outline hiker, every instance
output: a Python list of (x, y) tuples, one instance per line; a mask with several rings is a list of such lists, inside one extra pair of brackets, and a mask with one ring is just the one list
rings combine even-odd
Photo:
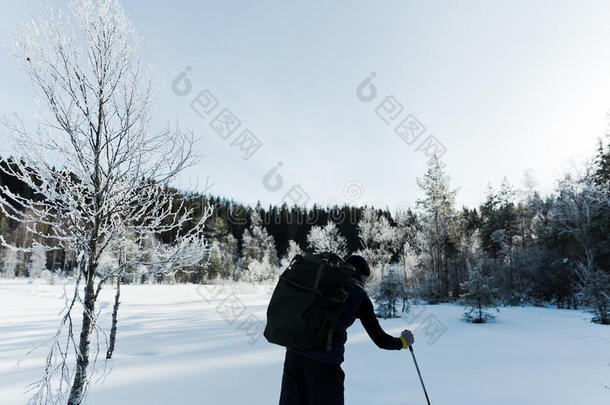
[(309, 350), (299, 350), (287, 347), (283, 372), (280, 400), (280, 405), (344, 405), (344, 373), (340, 366), (344, 359), (344, 345), (347, 339), (346, 329), (358, 318), (373, 341), (380, 349), (395, 350), (405, 349), (414, 342), (414, 338), (410, 330), (404, 330), (398, 338), (392, 337), (384, 332), (376, 318), (372, 303), (364, 289), (364, 285), (371, 274), (368, 263), (362, 256), (352, 255), (346, 259), (346, 263), (351, 264), (355, 269), (352, 280), (347, 284), (348, 297), (343, 311), (339, 317), (335, 328), (337, 332), (333, 335), (330, 350), (326, 347)]

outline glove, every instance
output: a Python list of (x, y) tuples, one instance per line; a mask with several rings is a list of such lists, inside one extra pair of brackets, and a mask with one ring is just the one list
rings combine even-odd
[(408, 346), (412, 345), (414, 342), (414, 337), (411, 331), (407, 330), (404, 330), (399, 338), (401, 340), (404, 349), (408, 348)]

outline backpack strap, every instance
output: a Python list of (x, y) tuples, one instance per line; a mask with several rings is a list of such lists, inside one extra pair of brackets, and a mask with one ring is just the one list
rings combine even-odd
[[(327, 351), (332, 351), (332, 342), (334, 335), (335, 330), (336, 328), (336, 324), (329, 329), (329, 330), (327, 338), (327, 343), (326, 347)], [(362, 282), (354, 278), (350, 278), (348, 281), (348, 284), (352, 284), (357, 286), (365, 292), (364, 287)], [(348, 295), (346, 295), (345, 299), (347, 299)]]
[(313, 288), (316, 290), (318, 290), (322, 275), (323, 270), (326, 265), (326, 262), (322, 262), (318, 268)]
[(364, 290), (364, 286), (362, 282), (361, 281), (354, 278), (350, 278), (348, 281), (348, 284), (352, 284), (357, 286), (363, 290)]
[(279, 276), (280, 280), (284, 281), (298, 288), (315, 293), (321, 297), (322, 296), (321, 292), (317, 289), (310, 288), (294, 281), (290, 279), (283, 275)]
[(332, 326), (329, 331), (328, 333), (327, 342), (327, 348), (326, 346), (327, 351), (332, 351), (332, 341), (334, 336), (335, 326)]

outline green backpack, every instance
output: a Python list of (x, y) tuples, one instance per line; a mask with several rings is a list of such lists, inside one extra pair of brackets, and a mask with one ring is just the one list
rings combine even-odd
[(354, 272), (353, 266), (344, 262), (340, 257), (333, 253), (327, 252), (313, 255), (296, 255), (288, 267), (281, 275), (273, 293), (267, 311), (267, 323), (263, 334), (269, 342), (283, 346), (303, 350), (325, 347), (330, 351), (336, 323), (348, 297), (347, 286)]

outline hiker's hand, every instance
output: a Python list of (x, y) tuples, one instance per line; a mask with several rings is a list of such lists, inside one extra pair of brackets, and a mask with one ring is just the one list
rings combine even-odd
[(406, 348), (414, 343), (414, 337), (411, 331), (409, 330), (405, 330), (401, 333), (400, 340), (401, 340), (403, 344), (403, 348), (407, 349)]

